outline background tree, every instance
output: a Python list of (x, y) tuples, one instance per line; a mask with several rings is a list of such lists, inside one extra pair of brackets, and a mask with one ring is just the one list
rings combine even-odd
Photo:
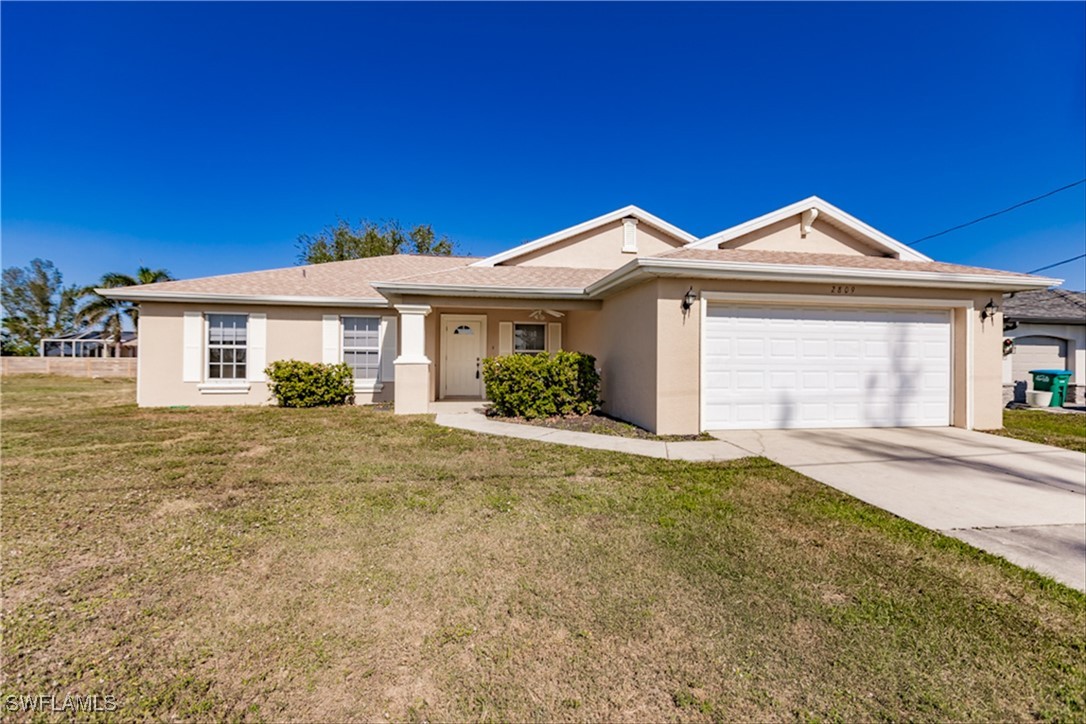
[(4, 354), (37, 355), (41, 339), (70, 333), (79, 329), (78, 305), (87, 290), (76, 286), (64, 286), (61, 272), (49, 260), (33, 259), (27, 267), (10, 267), (3, 269), (0, 295), (4, 316), (2, 324), (4, 335), (2, 350)]
[[(78, 318), (87, 326), (99, 328), (105, 334), (113, 348), (115, 357), (119, 357), (121, 353), (122, 336), (127, 319), (133, 328), (137, 325), (139, 312), (138, 305), (131, 302), (107, 298), (90, 289), (87, 291), (93, 295), (78, 311)], [(119, 273), (105, 273), (96, 287), (101, 288), (113, 288), (170, 281), (173, 277), (164, 269), (153, 270), (147, 267), (140, 267), (135, 277)]]
[(20, 345), (11, 335), (6, 328), (0, 330), (0, 356), (23, 356), (34, 355), (35, 349), (29, 345)]
[(298, 237), (299, 263), (313, 264), (395, 254), (440, 255), (452, 255), (455, 245), (447, 236), (437, 237), (430, 225), (417, 225), (406, 232), (398, 221), (377, 223), (362, 219), (355, 228), (341, 218), (335, 225), (327, 227), (314, 236), (302, 235)]

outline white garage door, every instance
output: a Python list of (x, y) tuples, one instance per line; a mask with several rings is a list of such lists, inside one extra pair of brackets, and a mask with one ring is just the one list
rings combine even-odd
[(1031, 335), (1016, 338), (1012, 358), (1012, 372), (1015, 383), (1024, 382), (1026, 386), (1021, 389), (1033, 389), (1031, 370), (1042, 369), (1067, 369), (1067, 344), (1065, 340), (1047, 336)]
[(905, 426), (947, 426), (950, 421), (951, 336), (949, 311), (863, 310), (858, 309), (781, 307), (761, 308), (710, 304), (705, 322), (703, 357), (703, 429), (826, 428)]

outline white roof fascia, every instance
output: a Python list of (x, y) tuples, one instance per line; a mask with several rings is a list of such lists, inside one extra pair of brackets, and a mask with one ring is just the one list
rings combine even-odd
[(714, 278), (747, 279), (770, 281), (817, 282), (845, 282), (884, 286), (924, 286), (1015, 291), (1046, 288), (1060, 284), (1062, 280), (1043, 277), (1022, 278), (991, 274), (833, 267), (813, 265), (797, 265), (728, 261), (668, 259), (647, 257), (635, 260), (589, 286), (586, 291), (590, 298), (595, 298), (640, 276), (689, 276), (698, 275)]
[(625, 207), (507, 250), (470, 264), (470, 266), (483, 266), (488, 267), (526, 254), (573, 237), (603, 225), (631, 216), (671, 235), (689, 245), (698, 241), (697, 237), (634, 205), (630, 205)]
[(229, 294), (202, 292), (158, 291), (120, 291), (116, 289), (104, 288), (94, 290), (105, 297), (130, 301), (186, 302), (203, 303), (287, 305), (310, 306), (341, 306), (381, 308), (389, 306), (388, 300), (383, 298), (366, 298), (313, 296)]
[(708, 236), (694, 243), (690, 244), (688, 248), (714, 248), (723, 243), (791, 217), (812, 208), (817, 209), (820, 214), (849, 229), (873, 243), (897, 254), (901, 260), (924, 261), (932, 261), (932, 259), (909, 246), (896, 240), (817, 196), (812, 196), (772, 212)]
[(513, 287), (477, 285), (417, 284), (397, 282), (370, 284), (383, 294), (408, 294), (469, 297), (505, 297), (551, 299), (559, 298), (566, 299), (583, 299), (587, 296), (583, 287)]

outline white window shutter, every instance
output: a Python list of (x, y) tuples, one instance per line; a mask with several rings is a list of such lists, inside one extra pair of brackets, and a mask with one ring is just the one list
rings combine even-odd
[(637, 244), (637, 230), (638, 220), (632, 217), (623, 218), (623, 242), (622, 253), (637, 253), (638, 249)]
[(335, 364), (340, 362), (340, 319), (338, 315), (323, 315), (322, 320), (322, 362), (326, 364)]
[(508, 355), (513, 353), (513, 322), (499, 322), (499, 344), (498, 355)]
[(393, 316), (385, 316), (381, 318), (380, 335), (380, 368), (379, 379), (383, 381), (394, 381), (394, 361), (397, 355), (397, 318)]
[(546, 343), (547, 343), (547, 351), (552, 354), (562, 349), (562, 327), (561, 323), (552, 322), (548, 323)]
[(203, 313), (196, 311), (185, 311), (183, 319), (183, 361), (182, 378), (184, 382), (200, 382), (202, 378), (202, 354), (204, 343), (204, 332)]
[(248, 316), (247, 345), (247, 376), (249, 381), (256, 382), (265, 382), (265, 368), (267, 364), (266, 353), (267, 331), (267, 315), (263, 313), (253, 313)]

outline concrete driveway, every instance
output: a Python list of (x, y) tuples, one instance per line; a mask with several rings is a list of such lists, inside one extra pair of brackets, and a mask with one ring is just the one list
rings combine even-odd
[(722, 431), (713, 435), (753, 454), (762, 455), (871, 504), (1042, 573), (1080, 590), (1086, 590), (1086, 455), (1068, 450), (954, 428)]

